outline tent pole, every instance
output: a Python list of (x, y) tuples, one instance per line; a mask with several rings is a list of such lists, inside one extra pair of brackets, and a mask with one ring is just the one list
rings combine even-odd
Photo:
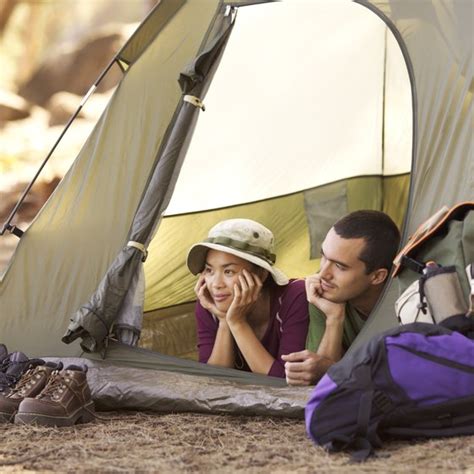
[(382, 192), (381, 206), (380, 210), (384, 211), (385, 198), (383, 184), (385, 177), (385, 155), (386, 123), (386, 98), (387, 76), (387, 62), (388, 52), (387, 43), (388, 27), (385, 28), (384, 43), (384, 53), (383, 76), (383, 85), (382, 108), (382, 121), (381, 154), (382, 152), (381, 159)]
[(82, 99), (76, 111), (71, 117), (65, 127), (42, 163), (33, 178), (25, 189), (23, 193), (0, 230), (0, 236), (3, 235), (7, 231), (15, 235), (20, 239), (24, 232), (16, 226), (11, 224), (14, 217), (39, 176), (60, 142), (72, 123), (76, 118), (91, 95), (93, 94), (104, 77), (113, 65), (117, 59), (116, 55), (106, 67), (92, 86)]

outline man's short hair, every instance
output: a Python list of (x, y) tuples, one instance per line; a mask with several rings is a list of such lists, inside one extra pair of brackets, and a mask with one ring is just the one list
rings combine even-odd
[(366, 264), (366, 273), (368, 274), (375, 270), (382, 268), (389, 270), (396, 255), (400, 241), (400, 233), (398, 227), (388, 215), (380, 211), (370, 210), (360, 210), (351, 213), (339, 219), (333, 227), (336, 233), (341, 237), (347, 239), (364, 238), (366, 244), (358, 258)]

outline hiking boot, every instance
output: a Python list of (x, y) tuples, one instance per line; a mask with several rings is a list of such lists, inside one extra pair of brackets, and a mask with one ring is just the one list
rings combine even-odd
[(0, 423), (12, 422), (22, 400), (27, 397), (35, 397), (44, 389), (50, 376), (54, 370), (62, 370), (62, 363), (57, 364), (52, 362), (46, 362), (37, 359), (30, 362), (28, 370), (24, 373), (11, 391), (6, 395), (0, 395)]
[(18, 381), (23, 373), (28, 369), (28, 365), (30, 361), (26, 355), (21, 352), (14, 352), (6, 356), (3, 360), (0, 366), (0, 395), (7, 395)]
[(45, 426), (71, 426), (77, 423), (85, 423), (94, 420), (94, 407), (86, 375), (87, 369), (72, 365), (61, 371), (54, 371), (50, 377), (47, 384), (41, 393), (35, 398), (25, 398), (20, 404), (15, 419), (16, 424), (35, 424)]

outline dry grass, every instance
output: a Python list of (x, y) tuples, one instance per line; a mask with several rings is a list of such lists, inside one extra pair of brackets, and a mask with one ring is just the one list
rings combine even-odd
[(377, 456), (362, 464), (353, 464), (347, 454), (330, 454), (312, 445), (306, 436), (303, 421), (256, 417), (186, 414), (163, 414), (136, 412), (118, 412), (100, 414), (109, 421), (98, 420), (91, 424), (59, 429), (10, 425), (0, 425), (0, 472), (79, 472), (96, 473), (119, 472), (201, 472), (220, 473), (239, 472), (262, 473), (356, 473), (360, 472), (393, 473), (457, 472), (474, 473), (474, 436), (413, 442), (401, 441), (386, 442), (385, 447), (377, 451)]

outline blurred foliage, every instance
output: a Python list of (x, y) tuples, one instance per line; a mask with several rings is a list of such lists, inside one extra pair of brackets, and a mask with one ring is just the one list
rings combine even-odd
[(11, 171), (14, 169), (18, 159), (18, 156), (9, 154), (0, 153), (0, 174), (2, 173), (6, 173)]

